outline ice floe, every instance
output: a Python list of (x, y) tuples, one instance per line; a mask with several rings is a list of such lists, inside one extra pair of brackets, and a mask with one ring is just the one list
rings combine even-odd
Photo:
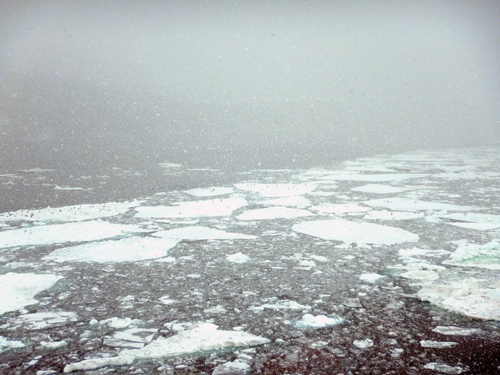
[(282, 302), (274, 303), (275, 304), (269, 303), (258, 306), (249, 307), (248, 310), (257, 311), (264, 311), (265, 309), (280, 310), (298, 310), (302, 311), (311, 309), (311, 307), (306, 305), (302, 305), (294, 301), (280, 301)]
[(343, 220), (339, 219), (337, 220), (306, 221), (301, 223), (296, 224), (291, 228), (295, 231), (328, 240), (335, 240), (360, 244), (392, 245), (392, 244), (417, 241), (419, 236), (402, 229), (370, 223), (358, 222)]
[(428, 177), (428, 174), (396, 174), (398, 173), (390, 174), (362, 174), (350, 173), (342, 172), (344, 173), (326, 175), (318, 178), (318, 180), (351, 181), (370, 181), (374, 182), (393, 181), (398, 181), (407, 179)]
[(131, 328), (119, 331), (105, 337), (103, 343), (108, 346), (124, 348), (142, 348), (148, 343), (152, 341), (154, 336), (158, 331), (160, 329), (154, 328)]
[(370, 208), (361, 206), (354, 204), (334, 204), (327, 203), (317, 206), (309, 207), (313, 211), (318, 211), (318, 213), (332, 213), (338, 215), (353, 213), (362, 213), (370, 210)]
[(359, 276), (359, 279), (365, 282), (371, 283), (375, 283), (376, 282), (382, 278), (386, 277), (385, 276), (374, 273), (367, 273)]
[(461, 367), (457, 366), (451, 366), (441, 363), (435, 362), (431, 362), (425, 365), (424, 364), (424, 368), (428, 370), (438, 371), (442, 373), (449, 374), (460, 374), (464, 371)]
[(80, 242), (100, 240), (113, 237), (122, 236), (131, 232), (143, 232), (144, 230), (134, 225), (112, 224), (105, 221), (95, 220), (97, 221), (91, 221), (79, 223), (70, 223), (40, 226), (18, 229), (6, 230), (0, 232), (0, 248), (20, 246), (57, 244), (69, 242)]
[(449, 348), (458, 345), (458, 343), (456, 342), (445, 342), (429, 340), (421, 340), (420, 343), (422, 347), (429, 348)]
[(458, 247), (456, 251), (450, 254), (450, 259), (443, 261), (444, 264), (467, 267), (476, 267), (496, 270), (500, 270), (500, 243), (496, 241), (491, 241), (491, 242), (481, 245), (470, 244)]
[(75, 312), (59, 311), (51, 311), (47, 312), (40, 312), (36, 313), (22, 314), (13, 319), (11, 322), (19, 326), (33, 330), (44, 329), (48, 327), (57, 326), (69, 323), (78, 321), (78, 317)]
[(470, 278), (443, 285), (433, 284), (427, 284), (417, 293), (417, 297), (424, 301), (430, 302), (445, 309), (459, 313), (467, 317), (486, 320), (500, 320), (500, 288), (487, 288), (480, 285), (477, 280)]
[(441, 215), (437, 216), (442, 219), (454, 220), (451, 222), (444, 222), (447, 224), (469, 229), (479, 230), (483, 230), (485, 231), (500, 228), (500, 215), (485, 214), (477, 213), (472, 213), (468, 212), (466, 213), (456, 213)]
[(113, 202), (101, 204), (89, 204), (52, 208), (48, 208), (37, 210), (23, 210), (1, 213), (0, 216), (0, 221), (14, 221), (18, 220), (33, 221), (53, 221), (57, 222), (82, 221), (101, 218), (114, 216), (125, 212), (139, 205), (139, 201), (131, 202)]
[(300, 209), (278, 206), (276, 207), (270, 207), (261, 209), (249, 210), (244, 212), (236, 217), (239, 220), (247, 221), (254, 220), (260, 220), (283, 219), (290, 219), (300, 217), (314, 216), (315, 214), (309, 211)]
[(369, 220), (412, 220), (424, 217), (423, 213), (408, 212), (392, 211), (381, 210), (381, 211), (373, 210), (368, 212), (362, 219)]
[(65, 373), (82, 370), (91, 370), (106, 366), (114, 366), (129, 365), (138, 359), (152, 359), (164, 357), (185, 355), (202, 351), (209, 351), (226, 348), (253, 346), (262, 345), (271, 342), (266, 338), (241, 331), (228, 331), (218, 330), (216, 325), (209, 323), (198, 323), (187, 330), (178, 332), (176, 335), (166, 338), (160, 337), (144, 347), (140, 349), (127, 349), (123, 350), (115, 357), (89, 359), (71, 364), (66, 365), (64, 369)]
[(21, 309), (28, 305), (37, 304), (39, 301), (33, 298), (39, 293), (54, 286), (62, 277), (51, 274), (17, 273), (8, 273), (0, 276), (0, 315), (4, 314), (4, 313)]
[(435, 202), (431, 202), (419, 200), (410, 199), (406, 198), (395, 197), (393, 198), (374, 199), (372, 200), (364, 201), (361, 203), (374, 207), (384, 207), (392, 210), (405, 211), (424, 211), (437, 210), (460, 211), (470, 211), (474, 207), (456, 205), (452, 204)]
[(205, 188), (200, 188), (192, 189), (185, 191), (187, 194), (198, 197), (208, 197), (224, 195), (230, 194), (234, 192), (234, 188), (230, 187), (209, 187)]
[(311, 314), (305, 314), (301, 319), (296, 322), (294, 326), (297, 328), (306, 329), (313, 329), (322, 328), (339, 325), (343, 323), (344, 319), (340, 317), (328, 317), (324, 315), (319, 315), (315, 316)]
[(2, 336), (0, 336), (0, 353), (4, 352), (11, 349), (21, 348), (25, 347), (24, 343), (20, 341), (10, 340), (9, 340)]
[(481, 329), (473, 328), (466, 328), (454, 326), (437, 326), (431, 330), (434, 332), (439, 333), (444, 335), (457, 336), (463, 336), (478, 335), (484, 333)]
[(298, 195), (298, 196), (285, 197), (281, 198), (268, 199), (255, 202), (256, 204), (263, 205), (284, 206), (305, 207), (311, 206), (311, 202), (306, 198), (302, 196)]
[(140, 206), (135, 209), (137, 212), (136, 217), (143, 218), (175, 218), (198, 217), (214, 217), (227, 216), (231, 215), (233, 211), (247, 205), (247, 201), (242, 198), (228, 198), (226, 199), (218, 199), (182, 202), (177, 202), (172, 206)]
[(150, 259), (155, 259), (165, 257), (170, 249), (176, 245), (181, 240), (168, 238), (134, 237), (117, 240), (111, 240), (99, 242), (88, 243), (76, 246), (67, 247), (58, 249), (46, 256), (41, 260), (60, 262), (72, 261), (77, 262), (94, 262), (98, 263), (115, 262), (132, 262)]
[(151, 234), (156, 237), (176, 239), (181, 240), (209, 240), (240, 239), (253, 239), (257, 238), (256, 236), (243, 234), (226, 232), (221, 230), (206, 227), (198, 226), (188, 226), (190, 227), (185, 227), (168, 230), (164, 231), (161, 231)]
[(368, 339), (359, 340), (355, 340), (353, 341), (353, 345), (361, 349), (366, 349), (372, 347), (374, 344), (373, 340), (366, 338)]
[(247, 256), (240, 252), (234, 254), (226, 256), (226, 258), (229, 262), (236, 263), (245, 263), (249, 261), (250, 261), (250, 257)]
[(349, 189), (352, 191), (357, 192), (359, 192), (377, 194), (388, 194), (397, 193), (407, 190), (405, 189), (400, 187), (396, 187), (388, 185), (376, 184), (369, 184), (358, 187)]
[(301, 195), (306, 194), (315, 190), (316, 188), (316, 184), (274, 184), (252, 183), (241, 183), (233, 185), (239, 190), (257, 193), (262, 197), (283, 197)]

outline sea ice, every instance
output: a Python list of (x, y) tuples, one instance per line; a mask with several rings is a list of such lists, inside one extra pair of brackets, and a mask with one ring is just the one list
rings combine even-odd
[(218, 199), (182, 202), (178, 202), (174, 203), (174, 206), (140, 206), (135, 209), (137, 212), (136, 217), (143, 218), (176, 218), (199, 217), (211, 217), (230, 216), (234, 210), (246, 206), (247, 204), (246, 200), (242, 198), (229, 198), (225, 199)]
[(404, 188), (394, 187), (389, 185), (375, 184), (368, 184), (358, 187), (349, 189), (352, 191), (377, 194), (388, 194), (401, 192), (406, 190)]
[(431, 281), (439, 279), (439, 275), (436, 271), (443, 271), (447, 268), (437, 265), (435, 265), (423, 262), (416, 262), (414, 263), (410, 263), (400, 268), (404, 268), (408, 271), (400, 274), (400, 276), (408, 279), (424, 281)]
[(461, 211), (470, 211), (474, 207), (454, 205), (453, 204), (423, 201), (405, 198), (393, 197), (395, 198), (372, 199), (374, 200), (364, 201), (361, 203), (374, 207), (384, 207), (392, 210), (409, 211), (419, 211), (438, 210)]
[(77, 313), (73, 312), (64, 312), (66, 311), (54, 312), (51, 311), (47, 312), (42, 312), (26, 314), (22, 314), (13, 319), (13, 323), (19, 326), (24, 326), (22, 327), (35, 330), (39, 329), (43, 329), (48, 327), (62, 325), (70, 322), (74, 322), (78, 321)]
[(263, 197), (283, 197), (301, 195), (306, 194), (315, 190), (316, 188), (316, 184), (273, 184), (251, 183), (240, 183), (234, 185), (237, 189), (250, 192), (259, 193)]
[(370, 283), (374, 283), (376, 282), (382, 278), (386, 277), (385, 276), (374, 273), (366, 273), (368, 274), (363, 274), (359, 276), (360, 280)]
[(229, 262), (238, 263), (245, 263), (249, 261), (251, 259), (247, 256), (240, 252), (234, 254), (226, 256), (226, 258)]
[(331, 213), (339, 215), (350, 213), (354, 213), (365, 212), (370, 210), (370, 208), (364, 207), (354, 204), (336, 204), (326, 203), (318, 206), (310, 207), (311, 210), (316, 211), (320, 213)]
[(28, 305), (37, 304), (39, 301), (33, 298), (39, 293), (54, 286), (57, 281), (62, 278), (62, 277), (51, 274), (15, 273), (8, 273), (0, 276), (0, 315), (4, 314), (4, 313), (21, 309)]
[(427, 284), (417, 293), (417, 297), (424, 301), (430, 302), (445, 309), (457, 312), (467, 317), (486, 320), (500, 320), (500, 288), (486, 288), (481, 286), (473, 277), (456, 282), (452, 282), (446, 285)]
[(2, 336), (0, 336), (0, 353), (1, 353), (8, 350), (18, 348), (22, 348), (26, 346), (20, 341), (11, 341), (6, 338)]
[(216, 366), (213, 371), (211, 375), (244, 375), (248, 373), (251, 369), (250, 365), (243, 361), (239, 360), (234, 360), (236, 361), (227, 362), (223, 364)]
[(305, 210), (279, 206), (275, 207), (271, 207), (246, 211), (236, 217), (239, 220), (249, 221), (252, 220), (259, 220), (282, 219), (290, 219), (299, 217), (314, 216), (312, 212)]
[(485, 231), (500, 228), (500, 215), (485, 214), (477, 213), (472, 213), (468, 212), (466, 213), (455, 213), (443, 215), (439, 215), (439, 218), (443, 219), (447, 219), (454, 220), (454, 222), (445, 222), (447, 224), (469, 229), (480, 230)]
[(420, 343), (422, 347), (429, 348), (449, 348), (458, 345), (458, 343), (456, 342), (446, 342), (427, 340), (421, 340)]
[(365, 244), (390, 245), (398, 243), (418, 241), (418, 235), (409, 232), (402, 229), (368, 223), (363, 223), (338, 219), (334, 220), (308, 221), (297, 224), (292, 227), (293, 230), (302, 233), (327, 240), (335, 240), (360, 244)]
[(182, 240), (209, 240), (240, 239), (253, 239), (257, 238), (256, 236), (243, 234), (226, 232), (221, 230), (206, 227), (198, 226), (189, 226), (153, 233), (152, 235), (156, 237), (167, 238)]
[(298, 195), (298, 196), (285, 197), (281, 198), (268, 199), (255, 202), (256, 204), (261, 205), (284, 206), (303, 207), (307, 207), (311, 205), (311, 202), (306, 198), (302, 196)]
[(198, 197), (207, 197), (225, 195), (230, 194), (234, 192), (234, 188), (230, 187), (209, 187), (205, 188), (200, 188), (192, 189), (185, 191), (187, 194)]
[(0, 221), (13, 221), (17, 220), (34, 221), (82, 221), (107, 217), (114, 216), (125, 212), (134, 207), (138, 206), (141, 203), (137, 200), (132, 202), (113, 202), (101, 204), (88, 204), (72, 206), (68, 206), (55, 208), (48, 208), (37, 210), (22, 210), (11, 212), (0, 213)]
[(353, 341), (353, 345), (361, 349), (365, 349), (373, 346), (374, 344), (373, 340), (369, 339), (366, 339), (362, 340), (355, 340)]
[(362, 218), (368, 220), (411, 220), (420, 218), (425, 216), (423, 213), (405, 212), (380, 210), (382, 211), (371, 210)]
[(130, 225), (113, 224), (103, 221), (98, 220), (79, 223), (72, 223), (40, 226), (18, 229), (6, 230), (0, 232), (0, 248), (35, 245), (57, 244), (69, 242), (79, 242), (100, 240), (113, 237), (122, 236), (131, 232), (144, 232), (138, 226)]
[(396, 174), (398, 173), (390, 174), (358, 174), (345, 172), (341, 174), (332, 174), (328, 175), (318, 178), (318, 180), (351, 181), (370, 181), (374, 182), (393, 181), (398, 181), (406, 179), (419, 178), (427, 177), (429, 174)]
[(460, 374), (464, 371), (461, 367), (457, 366), (453, 367), (448, 365), (436, 362), (431, 362), (423, 366), (426, 369), (436, 371), (447, 374)]
[(492, 241), (482, 245), (471, 244), (463, 246), (459, 246), (455, 252), (450, 255), (450, 259), (443, 262), (444, 264), (467, 267), (476, 267), (496, 270), (500, 270), (500, 242)]
[(296, 328), (306, 329), (310, 329), (323, 328), (338, 325), (343, 323), (344, 319), (340, 317), (328, 317), (324, 315), (319, 315), (315, 316), (311, 314), (305, 314), (300, 320), (295, 323)]
[(294, 301), (283, 301), (275, 304), (271, 304), (269, 303), (258, 306), (249, 307), (248, 310), (257, 311), (264, 311), (264, 309), (281, 310), (298, 310), (302, 311), (311, 309), (311, 307), (306, 305), (302, 305)]
[(165, 257), (170, 249), (179, 243), (179, 239), (142, 237), (133, 237), (117, 240), (110, 240), (101, 242), (85, 244), (57, 249), (41, 259), (46, 261), (49, 260), (59, 262), (73, 261), (78, 262), (95, 262), (99, 263), (112, 262), (132, 262)]
[(131, 349), (123, 350), (115, 357), (89, 359), (79, 362), (66, 365), (64, 369), (65, 373), (81, 370), (89, 370), (111, 365), (117, 366), (124, 365), (129, 365), (138, 359), (152, 359), (173, 356), (179, 356), (202, 351), (208, 351), (220, 349), (228, 347), (240, 347), (262, 345), (271, 342), (268, 339), (241, 331), (224, 331), (218, 330), (216, 325), (209, 323), (205, 323), (201, 322), (191, 327), (187, 330), (178, 332), (176, 335), (166, 338), (160, 337), (144, 347), (140, 349)]
[(468, 336), (476, 334), (481, 334), (484, 332), (480, 329), (474, 328), (467, 328), (452, 326), (436, 326), (436, 327), (432, 329), (432, 331), (438, 333), (446, 335), (459, 336)]

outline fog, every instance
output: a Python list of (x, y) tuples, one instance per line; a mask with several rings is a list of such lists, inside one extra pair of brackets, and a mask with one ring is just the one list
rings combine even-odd
[(195, 167), (211, 166), (234, 170), (252, 167), (298, 167), (323, 165), (337, 159), (420, 148), (482, 145), (499, 139), (500, 111), (500, 7), (496, 1), (301, 1), (99, 1), (5, 1), (0, 2), (0, 146), (4, 169), (41, 167), (93, 170), (114, 165), (135, 167), (166, 161), (183, 163)]

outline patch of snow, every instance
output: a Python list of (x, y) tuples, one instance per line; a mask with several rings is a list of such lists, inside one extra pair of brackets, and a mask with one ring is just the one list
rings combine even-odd
[(257, 236), (234, 233), (227, 232), (220, 230), (206, 227), (198, 226), (191, 226), (187, 227), (178, 228), (154, 233), (152, 235), (156, 237), (176, 239), (179, 240), (211, 240), (236, 239), (253, 239), (257, 238)]
[(468, 278), (457, 282), (452, 282), (446, 285), (427, 284), (416, 294), (419, 299), (430, 302), (442, 308), (456, 312), (470, 318), (489, 320), (500, 320), (500, 288), (487, 288), (480, 286), (476, 279)]
[(132, 238), (126, 238), (119, 240), (111, 240), (94, 243), (88, 243), (76, 246), (67, 247), (58, 249), (46, 256), (41, 260), (60, 262), (72, 261), (77, 262), (95, 262), (99, 263), (114, 262), (132, 262), (150, 259), (155, 259), (165, 257), (170, 249), (177, 245), (180, 240), (167, 238), (134, 237)]
[(362, 203), (373, 207), (384, 207), (392, 210), (407, 211), (422, 211), (437, 210), (460, 211), (470, 211), (474, 207), (467, 206), (463, 206), (445, 203), (431, 202), (419, 200), (404, 198), (396, 197), (392, 198), (375, 199), (367, 201), (363, 201)]
[(405, 191), (407, 189), (397, 187), (389, 186), (391, 185), (373, 184), (368, 184), (366, 185), (350, 189), (351, 191), (368, 193), (377, 194), (389, 194), (401, 192)]
[(29, 305), (37, 304), (39, 301), (33, 298), (39, 293), (54, 286), (58, 280), (62, 279), (62, 277), (52, 274), (14, 273), (8, 273), (0, 276), (0, 315), (1, 315), (7, 312), (19, 310)]
[(252, 183), (240, 183), (234, 185), (237, 189), (250, 192), (259, 193), (263, 197), (281, 197), (294, 196), (306, 194), (311, 192), (316, 189), (316, 184), (274, 184)]
[(250, 257), (247, 256), (240, 252), (234, 254), (226, 256), (226, 258), (229, 262), (238, 263), (245, 263), (249, 261), (250, 261)]
[(211, 217), (230, 216), (234, 210), (242, 207), (247, 206), (247, 201), (242, 198), (229, 198), (225, 199), (218, 199), (182, 202), (178, 202), (174, 203), (174, 206), (140, 206), (135, 209), (137, 212), (136, 217), (141, 218), (177, 218), (200, 217)]
[(57, 244), (69, 242), (78, 242), (102, 240), (102, 239), (121, 236), (131, 232), (142, 232), (143, 230), (134, 225), (113, 224), (103, 221), (97, 220), (95, 221), (39, 226), (27, 228), (7, 230), (0, 232), (0, 248), (20, 246), (39, 245)]
[(176, 335), (166, 338), (160, 337), (144, 347), (140, 349), (129, 349), (123, 350), (115, 357), (89, 359), (79, 362), (66, 365), (64, 369), (65, 373), (82, 370), (89, 370), (111, 365), (113, 366), (130, 365), (137, 359), (152, 359), (173, 356), (179, 356), (202, 351), (208, 351), (226, 348), (227, 347), (240, 347), (262, 345), (271, 342), (268, 339), (240, 331), (224, 331), (218, 330), (216, 325), (209, 323), (198, 323), (187, 330), (178, 332)]
[(455, 252), (450, 255), (450, 259), (443, 262), (444, 264), (467, 267), (476, 267), (496, 270), (500, 270), (500, 243), (496, 241), (491, 241), (491, 242), (481, 245), (470, 244), (470, 245), (459, 246)]
[(296, 224), (291, 228), (297, 232), (302, 233), (327, 240), (335, 240), (360, 244), (365, 244), (390, 245), (398, 243), (418, 241), (418, 235), (409, 232), (402, 229), (368, 223), (362, 223), (344, 220), (337, 220), (308, 221)]
[(305, 210), (279, 206), (275, 207), (271, 207), (246, 211), (236, 217), (239, 220), (249, 221), (252, 220), (259, 220), (284, 219), (290, 219), (300, 217), (315, 216), (312, 212)]
[(315, 316), (311, 314), (305, 314), (300, 320), (296, 322), (294, 326), (297, 328), (306, 329), (313, 329), (322, 328), (339, 325), (343, 323), (344, 319), (340, 317), (328, 317), (324, 315), (319, 315)]
[(200, 188), (192, 189), (185, 191), (187, 194), (198, 197), (207, 197), (225, 195), (230, 194), (234, 192), (234, 188), (230, 187), (209, 187), (205, 188)]

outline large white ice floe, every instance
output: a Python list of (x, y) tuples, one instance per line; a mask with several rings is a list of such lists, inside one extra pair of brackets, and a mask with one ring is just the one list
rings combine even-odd
[(382, 207), (387, 208), (392, 210), (405, 211), (424, 211), (437, 210), (460, 211), (470, 211), (474, 207), (456, 205), (452, 204), (435, 202), (431, 202), (419, 200), (404, 198), (395, 197), (393, 198), (374, 199), (372, 200), (364, 201), (361, 203), (374, 207)]
[(75, 312), (59, 311), (51, 311), (47, 312), (42, 312), (34, 313), (22, 314), (14, 318), (12, 322), (18, 326), (22, 326), (25, 328), (36, 330), (39, 329), (44, 329), (50, 327), (62, 325), (70, 322), (74, 322), (78, 321), (78, 317)]
[(140, 232), (145, 231), (134, 225), (113, 224), (103, 221), (98, 220), (94, 221), (38, 226), (26, 228), (0, 231), (0, 248), (20, 246), (57, 244), (69, 242), (80, 242), (100, 240), (113, 237), (122, 236), (131, 232)]
[(315, 316), (311, 314), (305, 314), (302, 318), (295, 323), (295, 328), (308, 329), (324, 328), (326, 327), (335, 326), (343, 323), (344, 319), (340, 317), (329, 317), (322, 315)]
[(451, 282), (445, 285), (432, 284), (432, 283), (427, 284), (417, 293), (417, 297), (424, 301), (427, 301), (445, 309), (456, 312), (470, 318), (489, 320), (500, 320), (500, 288), (488, 288), (481, 286), (474, 278), (468, 278), (457, 282)]
[(249, 257), (241, 252), (239, 252), (234, 254), (226, 256), (227, 261), (240, 264), (245, 263), (250, 261), (250, 257)]
[(87, 243), (85, 244), (57, 249), (48, 255), (42, 258), (42, 260), (60, 262), (72, 261), (77, 262), (94, 262), (98, 263), (115, 262), (130, 262), (161, 258), (166, 256), (169, 250), (177, 244), (180, 240), (176, 239), (166, 238), (136, 237), (131, 237), (118, 240), (111, 240), (100, 242)]
[(198, 217), (214, 217), (227, 216), (231, 215), (234, 210), (246, 206), (247, 204), (246, 200), (242, 198), (229, 198), (225, 199), (218, 199), (182, 202), (174, 203), (174, 206), (140, 206), (136, 208), (137, 213), (135, 217), (144, 218), (175, 218)]
[(316, 184), (309, 184), (305, 183), (301, 184), (275, 184), (253, 183), (240, 183), (234, 185), (237, 189), (250, 192), (259, 193), (261, 197), (283, 197), (301, 195), (306, 194), (315, 190), (316, 188)]
[(398, 193), (404, 191), (405, 191), (405, 189), (400, 187), (396, 187), (388, 185), (378, 184), (369, 184), (358, 187), (349, 189), (352, 191), (375, 194), (387, 194)]
[(230, 187), (208, 187), (204, 188), (200, 188), (192, 189), (185, 191), (187, 194), (198, 197), (208, 197), (224, 195), (230, 194), (234, 192), (234, 188)]
[(453, 222), (446, 222), (446, 224), (453, 225), (459, 227), (470, 229), (481, 230), (490, 230), (500, 228), (500, 215), (485, 214), (477, 213), (471, 213), (468, 212), (464, 213), (456, 213), (441, 215), (439, 215), (439, 218), (444, 219), (453, 220)]
[(261, 205), (280, 206), (284, 206), (303, 207), (307, 207), (311, 205), (311, 203), (308, 199), (304, 197), (299, 195), (300, 196), (295, 196), (278, 198), (261, 200), (255, 203)]
[(427, 177), (429, 174), (396, 174), (398, 173), (390, 174), (365, 174), (344, 172), (337, 174), (332, 174), (320, 177), (318, 180), (351, 181), (370, 181), (374, 182), (393, 181), (398, 181), (406, 179), (419, 178)]
[(312, 309), (311, 308), (311, 307), (306, 305), (302, 305), (294, 301), (281, 301), (277, 303), (268, 303), (258, 306), (253, 306), (248, 308), (248, 310), (255, 311), (264, 311), (265, 309), (280, 310), (298, 310), (303, 311)]
[(457, 247), (457, 250), (450, 255), (450, 259), (443, 262), (444, 264), (467, 267), (476, 267), (496, 270), (500, 270), (500, 243), (496, 241), (492, 241), (482, 245), (471, 244)]
[(394, 221), (403, 220), (411, 220), (418, 219), (424, 217), (424, 213), (412, 212), (389, 211), (385, 210), (373, 210), (369, 212), (362, 218), (368, 220), (390, 220)]
[(216, 240), (239, 239), (253, 239), (257, 238), (256, 236), (243, 234), (226, 232), (221, 230), (206, 227), (198, 226), (189, 226), (187, 227), (177, 228), (169, 230), (157, 232), (153, 234), (153, 236), (165, 238), (169, 238), (181, 240)]
[(114, 216), (125, 212), (134, 207), (138, 206), (140, 202), (136, 200), (131, 202), (113, 202), (101, 204), (87, 204), (54, 208), (48, 208), (36, 210), (23, 210), (1, 213), (0, 216), (0, 221), (14, 221), (18, 220), (33, 221), (53, 221), (57, 222), (74, 221), (82, 221), (101, 218)]
[(63, 277), (52, 274), (15, 273), (8, 273), (0, 276), (0, 315), (4, 314), (4, 313), (21, 309), (26, 306), (38, 303), (38, 301), (34, 297), (39, 293), (54, 286), (57, 281)]
[(338, 219), (334, 220), (306, 221), (296, 224), (291, 228), (297, 232), (306, 234), (328, 240), (335, 240), (360, 244), (392, 245), (398, 243), (418, 241), (418, 235), (399, 228), (392, 227), (375, 224), (350, 221)]
[(313, 216), (316, 215), (307, 210), (279, 206), (275, 207), (270, 207), (261, 209), (249, 210), (244, 212), (236, 217), (239, 220), (247, 221), (254, 220), (260, 220), (283, 219), (291, 219), (301, 217)]
[(311, 207), (310, 206), (310, 210), (317, 211), (320, 213), (331, 213), (336, 215), (340, 215), (354, 213), (362, 213), (370, 210), (370, 208), (361, 206), (354, 204), (339, 204), (325, 203), (317, 206)]
[(271, 342), (266, 338), (241, 331), (228, 331), (218, 330), (216, 325), (209, 323), (198, 323), (187, 330), (178, 332), (176, 335), (166, 338), (160, 337), (144, 347), (140, 349), (132, 349), (122, 350), (117, 357), (113, 357), (90, 359), (75, 363), (66, 365), (64, 369), (65, 373), (81, 370), (88, 370), (95, 369), (106, 366), (112, 366), (131, 365), (135, 360), (142, 359), (152, 359), (164, 357), (184, 355), (204, 351), (209, 351), (221, 349), (229, 347), (241, 347), (261, 345)]

